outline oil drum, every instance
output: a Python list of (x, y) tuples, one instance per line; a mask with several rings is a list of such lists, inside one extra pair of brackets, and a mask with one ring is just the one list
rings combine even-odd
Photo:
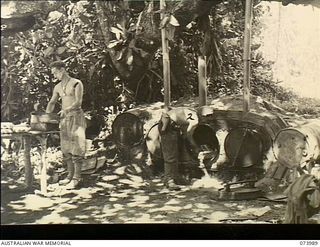
[(199, 124), (195, 129), (192, 136), (194, 142), (198, 148), (202, 151), (211, 151), (211, 160), (212, 162), (216, 161), (219, 155), (220, 149), (220, 145), (214, 129), (209, 125), (207, 124)]
[(117, 116), (112, 125), (112, 135), (115, 142), (118, 147), (132, 147), (141, 144), (144, 138), (143, 127), (143, 123), (140, 119), (139, 117), (134, 114), (129, 112), (125, 112)]
[(262, 138), (260, 134), (255, 129), (251, 129), (243, 127), (239, 128), (236, 128), (230, 131), (226, 137), (224, 144), (225, 152), (228, 159), (232, 166), (239, 167), (248, 167), (262, 163), (263, 151), (264, 150)]
[(153, 159), (162, 159), (161, 143), (160, 139), (160, 135), (158, 127), (158, 124), (154, 124), (149, 130), (147, 134), (146, 135), (146, 139), (145, 137), (147, 149)]
[(277, 159), (279, 163), (289, 168), (294, 168), (299, 166), (309, 161), (314, 160), (320, 160), (320, 123), (314, 123), (309, 123), (293, 128), (287, 128), (280, 131), (277, 135), (274, 142), (273, 148), (274, 154)]

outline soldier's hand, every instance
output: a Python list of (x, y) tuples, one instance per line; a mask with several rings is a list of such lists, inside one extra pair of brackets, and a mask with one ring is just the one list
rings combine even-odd
[(61, 117), (59, 118), (64, 118), (66, 115), (65, 111), (63, 110), (62, 110), (58, 112), (58, 115)]

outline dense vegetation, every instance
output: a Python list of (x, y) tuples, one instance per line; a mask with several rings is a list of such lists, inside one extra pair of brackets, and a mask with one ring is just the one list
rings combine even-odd
[[(160, 21), (158, 1), (123, 1), (104, 2), (100, 1), (72, 1), (61, 4), (47, 15), (42, 15), (38, 21), (38, 25), (32, 29), (0, 37), (2, 50), (1, 67), (2, 94), (1, 109), (2, 120), (13, 121), (28, 117), (35, 103), (39, 102), (43, 108), (48, 101), (55, 83), (48, 67), (51, 62), (58, 59), (65, 61), (71, 75), (83, 81), (85, 88), (84, 102), (83, 106), (85, 110), (103, 112), (106, 107), (123, 103), (149, 103), (163, 99), (162, 90), (162, 56), (160, 44), (160, 28), (164, 26), (169, 29), (172, 88), (172, 99), (197, 96), (197, 57), (201, 54), (207, 56), (209, 93), (213, 97), (240, 93), (242, 88), (243, 72), (242, 52), (243, 48), (244, 8), (244, 1), (212, 1), (207, 8), (192, 5), (193, 1), (171, 2), (167, 4), (166, 20)], [(260, 31), (259, 18), (265, 10), (256, 3), (254, 10), (252, 56), (252, 93), (274, 101), (285, 102), (295, 97), (293, 93), (287, 91), (280, 87), (272, 80), (271, 63), (263, 59), (262, 54), (258, 52)]]

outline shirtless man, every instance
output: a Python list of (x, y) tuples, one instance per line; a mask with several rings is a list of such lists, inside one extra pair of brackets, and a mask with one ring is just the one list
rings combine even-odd
[(83, 85), (80, 80), (70, 77), (65, 68), (65, 64), (61, 61), (57, 61), (50, 64), (51, 71), (54, 77), (60, 81), (54, 88), (52, 97), (49, 102), (46, 109), (46, 113), (52, 113), (59, 98), (62, 100), (62, 108), (59, 113), (61, 118), (60, 125), (60, 136), (61, 148), (63, 155), (63, 162), (67, 164), (68, 173), (67, 178), (59, 182), (59, 184), (64, 185), (69, 189), (78, 188), (81, 180), (81, 169), (85, 153), (85, 132), (86, 124), (84, 114), (81, 108), (83, 97)]

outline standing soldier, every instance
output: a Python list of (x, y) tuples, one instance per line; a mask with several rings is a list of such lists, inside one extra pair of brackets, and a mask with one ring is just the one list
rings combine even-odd
[(179, 147), (179, 143), (181, 145), (185, 145), (186, 138), (187, 139), (191, 140), (190, 135), (192, 135), (192, 131), (198, 123), (198, 118), (196, 112), (184, 107), (176, 108), (172, 109), (172, 108), (168, 106), (164, 106), (164, 107), (158, 127), (160, 132), (161, 144), (162, 153), (164, 161), (164, 184), (167, 188), (175, 190), (175, 189), (179, 189), (178, 184), (181, 184), (182, 180), (179, 174), (179, 157), (180, 155), (179, 150), (183, 149), (183, 147)]
[(51, 113), (54, 109), (57, 101), (60, 97), (62, 101), (62, 108), (59, 113), (61, 118), (60, 127), (60, 136), (61, 148), (63, 155), (63, 160), (67, 165), (68, 174), (66, 179), (59, 182), (62, 185), (66, 185), (67, 189), (71, 189), (78, 188), (81, 180), (81, 169), (85, 153), (85, 132), (86, 124), (84, 114), (81, 108), (83, 97), (83, 85), (80, 80), (70, 77), (65, 68), (65, 64), (61, 61), (57, 61), (50, 64), (51, 71), (54, 77), (60, 81), (54, 88), (52, 97), (49, 102), (46, 109), (46, 113)]

